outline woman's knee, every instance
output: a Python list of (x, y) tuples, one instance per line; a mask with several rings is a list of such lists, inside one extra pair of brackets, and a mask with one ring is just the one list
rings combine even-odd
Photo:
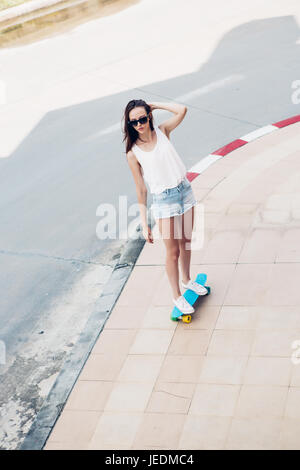
[(183, 237), (183, 238), (179, 240), (179, 249), (181, 250), (185, 250), (189, 249), (191, 241), (191, 238)]
[(169, 259), (178, 260), (180, 253), (180, 248), (178, 242), (176, 245), (167, 248), (167, 256)]

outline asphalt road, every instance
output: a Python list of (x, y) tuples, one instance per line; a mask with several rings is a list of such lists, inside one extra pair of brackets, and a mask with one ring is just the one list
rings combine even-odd
[[(129, 207), (137, 202), (134, 183), (126, 161), (120, 122), (125, 105), (131, 98), (142, 98), (149, 101), (178, 101), (188, 105), (188, 113), (171, 138), (188, 169), (202, 158), (229, 142), (262, 126), (298, 114), (300, 109), (293, 86), (299, 78), (299, 29), (300, 7), (297, 1), (287, 0), (280, 2), (252, 0), (246, 9), (236, 0), (211, 2), (190, 0), (188, 9), (184, 0), (161, 1), (145, 0), (119, 13), (90, 22), (69, 32), (28, 46), (0, 50), (1, 76), (7, 87), (6, 102), (0, 107), (0, 192), (0, 339), (6, 345), (6, 365), (1, 365), (0, 402), (0, 448), (15, 448), (24, 437), (67, 356), (78, 338), (124, 244), (118, 237), (121, 231), (118, 216), (125, 213), (124, 200)], [(114, 207), (117, 232), (116, 239), (100, 240), (96, 232), (100, 218), (96, 211), (107, 203)], [(153, 112), (158, 124), (166, 114)], [(133, 221), (134, 217), (129, 216), (123, 220)]]

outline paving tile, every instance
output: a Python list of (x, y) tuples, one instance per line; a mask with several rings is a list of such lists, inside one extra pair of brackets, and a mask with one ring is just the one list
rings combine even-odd
[(178, 328), (174, 333), (171, 343), (168, 350), (168, 355), (202, 355), (206, 354), (211, 334), (211, 330), (200, 330), (190, 329), (192, 330)]
[(300, 421), (300, 408), (299, 404), (300, 394), (300, 387), (290, 387), (288, 391), (287, 401), (285, 413), (285, 417), (288, 418), (292, 419), (296, 419)]
[[(243, 305), (247, 306), (256, 305), (278, 306), (282, 305), (289, 306), (293, 306), (300, 305), (300, 291), (298, 285), (298, 280), (300, 276), (300, 264), (288, 263), (289, 264), (282, 263), (278, 264), (240, 264), (236, 266), (235, 272), (224, 302), (225, 305)], [(282, 284), (284, 279), (284, 288), (279, 288)]]
[(64, 409), (69, 410), (81, 410), (102, 411), (106, 402), (111, 391), (113, 386), (113, 382), (97, 381), (85, 381), (79, 380), (75, 385), (68, 399)]
[(199, 202), (203, 201), (208, 193), (209, 193), (209, 189), (207, 188), (204, 189), (202, 188), (197, 187), (193, 182), (192, 184), (193, 192), (196, 200)]
[[(127, 288), (131, 289), (132, 288), (142, 289), (143, 293), (145, 294), (153, 288), (160, 284), (163, 274), (164, 276), (165, 271), (164, 267), (159, 265), (153, 266), (135, 266), (128, 279), (124, 288), (124, 290)], [(147, 289), (145, 289), (145, 278), (147, 281)]]
[(290, 214), (288, 210), (260, 210), (259, 213), (260, 217), (265, 224), (274, 224), (283, 226), (288, 224), (290, 216)]
[(266, 304), (266, 292), (270, 284), (271, 280), (272, 266), (268, 264), (261, 264), (259, 265), (255, 264), (251, 265), (247, 264), (248, 265), (237, 265), (232, 279), (223, 305), (230, 305), (232, 306), (237, 305), (241, 306), (262, 305)]
[(142, 383), (130, 382), (120, 382), (115, 384), (107, 401), (105, 406), (104, 411), (125, 412), (143, 412), (146, 408), (149, 399), (153, 388), (153, 383), (151, 382)]
[[(203, 189), (211, 189), (219, 183), (225, 176), (221, 169), (218, 173), (211, 171), (212, 168), (209, 167), (203, 174), (199, 174), (195, 180), (193, 180), (193, 189), (195, 184), (196, 188)], [(215, 171), (216, 167), (217, 166), (213, 165)], [(220, 160), (218, 160), (219, 164)]]
[(148, 447), (157, 446), (167, 447), (170, 449), (176, 449), (180, 438), (184, 423), (185, 415), (180, 414), (160, 413), (144, 413), (143, 419), (137, 433), (133, 447), (133, 449)]
[(281, 242), (281, 234), (279, 230), (273, 229), (254, 229), (249, 237), (245, 241), (245, 243), (238, 259), (238, 263), (274, 263), (276, 258), (277, 253)]
[[(128, 306), (132, 305), (132, 299), (134, 299), (135, 306), (144, 308), (148, 306), (152, 298), (156, 293), (157, 289), (161, 284), (165, 269), (164, 266), (136, 266), (133, 270), (122, 291), (118, 299), (118, 306)], [(147, 289), (145, 289), (145, 280), (147, 280)]]
[(154, 244), (147, 243), (146, 242), (136, 262), (136, 266), (143, 265), (147, 266), (152, 265), (164, 265), (165, 263), (166, 250), (165, 245), (163, 240), (159, 234), (155, 237), (154, 231), (152, 231), (154, 239)]
[(172, 302), (173, 295), (171, 287), (168, 280), (167, 273), (165, 273), (159, 285), (155, 290), (155, 294), (154, 294), (152, 299), (151, 300), (151, 305), (154, 306), (164, 306), (169, 308), (171, 314), (171, 311), (174, 306)]
[[(300, 352), (298, 347), (298, 354), (296, 358), (294, 358), (295, 363), (292, 362), (291, 369), (291, 377), (290, 386), (295, 387), (300, 387), (300, 361), (299, 354)], [(291, 361), (293, 360), (292, 358)]]
[(243, 231), (245, 233), (252, 227), (255, 214), (244, 213), (242, 214), (230, 213), (232, 214), (225, 213), (220, 218), (216, 226), (216, 229), (219, 230)]
[[(300, 263), (300, 245), (299, 241), (300, 237), (300, 229), (296, 228), (286, 230), (286, 231), (281, 242), (276, 258), (276, 262), (283, 262)], [(292, 197), (295, 195), (291, 195)]]
[(272, 385), (285, 386), (289, 385), (291, 376), (291, 368), (292, 364), (290, 358), (272, 357), (250, 357), (247, 366), (245, 373), (244, 382), (245, 384), (262, 385)]
[(192, 330), (199, 329), (210, 330), (214, 328), (218, 318), (221, 307), (219, 306), (210, 306), (205, 303), (200, 297), (197, 302), (191, 323), (187, 324), (180, 322), (177, 327), (177, 329), (183, 329)]
[(146, 411), (150, 413), (174, 413), (176, 414), (181, 413), (186, 414), (188, 411), (196, 385), (189, 383), (175, 383), (157, 382), (150, 398)]
[(239, 194), (243, 188), (248, 182), (249, 185), (249, 174), (243, 165), (239, 168), (232, 172), (230, 168), (226, 168), (228, 173), (227, 177), (222, 179), (210, 192), (208, 196), (206, 197), (205, 202), (211, 203), (211, 210), (218, 210), (218, 208), (227, 208), (231, 203), (235, 202)]
[(228, 201), (224, 199), (224, 200), (218, 197), (214, 197), (213, 192), (209, 192), (211, 193), (202, 201), (204, 203), (206, 211), (212, 213), (222, 213), (226, 210), (228, 205)]
[(214, 195), (220, 198), (225, 197), (228, 202), (232, 202), (237, 198), (244, 188), (256, 180), (256, 178), (260, 176), (260, 174), (270, 168), (279, 161), (283, 159), (287, 155), (280, 146), (273, 152), (270, 148), (260, 152), (245, 163), (239, 168), (234, 171), (214, 189)]
[(215, 330), (212, 335), (209, 346), (207, 351), (207, 355), (222, 355), (235, 356), (233, 355), (242, 356), (248, 356), (250, 353), (252, 344), (254, 339), (255, 331), (251, 330)]
[(238, 199), (239, 203), (248, 204), (253, 204), (260, 205), (264, 200), (267, 196), (273, 190), (274, 186), (274, 181), (261, 181), (260, 178), (256, 178), (256, 179), (242, 190), (239, 195)]
[(94, 346), (93, 351), (94, 354), (127, 354), (133, 342), (136, 335), (137, 330), (126, 329), (110, 329), (104, 328)]
[(79, 380), (86, 381), (90, 380), (91, 381), (112, 381), (116, 378), (119, 373), (122, 366), (126, 358), (126, 355), (109, 354), (95, 354), (92, 352), (87, 361), (79, 377)]
[(118, 300), (119, 304), (119, 306), (125, 306), (129, 307), (132, 303), (132, 299), (134, 298), (134, 301), (135, 307), (139, 307), (142, 309), (146, 309), (151, 301), (151, 297), (153, 294), (154, 296), (156, 291), (154, 290), (145, 295), (142, 291), (141, 288), (136, 287), (128, 288), (124, 287), (124, 288)]
[[(208, 244), (211, 237), (211, 230), (205, 229), (203, 225), (203, 227), (204, 233), (201, 232), (201, 227), (200, 229), (198, 233), (199, 233), (193, 242), (192, 246), (191, 261), (191, 265), (195, 264), (199, 264), (203, 263), (203, 261)], [(194, 280), (193, 276), (192, 279)]]
[(212, 221), (207, 217), (206, 213), (203, 222), (199, 221), (198, 224), (200, 225), (196, 232), (196, 228), (194, 228), (194, 232), (198, 235), (192, 235), (195, 237), (195, 241), (192, 246), (191, 261), (191, 267), (194, 265), (198, 265), (203, 264), (203, 260), (205, 256), (207, 248), (213, 235), (214, 231), (213, 229), (208, 227), (207, 224)]
[(230, 204), (230, 205), (227, 210), (227, 214), (252, 214), (256, 211), (259, 206), (259, 204), (234, 202), (235, 203)]
[(227, 230), (216, 230), (213, 235), (206, 248), (204, 255), (202, 259), (202, 263), (208, 264), (212, 263), (221, 264), (232, 263), (236, 263), (239, 258), (239, 255), (243, 245), (244, 241), (244, 236), (241, 231)]
[(217, 330), (248, 330), (255, 329), (257, 325), (260, 311), (258, 307), (238, 306), (222, 306), (220, 312), (215, 328)]
[(225, 448), (228, 450), (279, 450), (279, 439), (282, 422), (282, 418), (266, 417), (254, 418), (250, 418), (233, 418), (229, 434)]
[(243, 378), (245, 371), (248, 358), (247, 356), (227, 356), (219, 355), (221, 356), (212, 355), (205, 357), (200, 375), (198, 381), (200, 383), (230, 384), (237, 385), (243, 383)]
[(141, 325), (144, 319), (149, 306), (145, 305), (144, 307), (126, 306), (120, 306), (116, 304), (111, 313), (105, 325), (105, 329), (138, 329)]
[(296, 209), (292, 208), (291, 215), (292, 220), (289, 225), (292, 227), (299, 227), (300, 213), (300, 212), (299, 208)]
[(224, 214), (225, 213), (215, 213), (207, 211), (204, 204), (205, 211), (204, 216), (204, 230), (215, 229), (222, 218)]
[(141, 329), (168, 329), (175, 330), (176, 326), (177, 326), (176, 322), (170, 321), (170, 314), (173, 306), (156, 306), (150, 305), (145, 315), (141, 324)]
[(252, 356), (267, 356), (288, 357), (290, 358), (293, 350), (292, 347), (293, 342), (298, 339), (300, 340), (300, 330), (285, 330), (280, 329), (276, 330), (260, 330), (256, 331), (255, 337), (251, 353)]
[(178, 448), (180, 449), (215, 450), (220, 450), (224, 448), (227, 435), (229, 431), (230, 423), (232, 418), (223, 416), (204, 416), (188, 415), (185, 422)]
[(137, 331), (138, 332), (132, 345), (130, 349), (129, 354), (165, 354), (167, 351), (173, 335), (175, 330), (146, 329)]
[(164, 355), (128, 355), (116, 380), (122, 382), (150, 382), (154, 383), (159, 373), (162, 364), (164, 359)]
[(205, 384), (198, 384), (195, 391), (189, 411), (189, 414), (195, 415), (218, 416), (233, 416), (240, 389), (240, 385), (227, 385)]
[(130, 449), (138, 429), (143, 418), (143, 413), (128, 413), (120, 412), (116, 413), (110, 412), (104, 412), (98, 422), (94, 433), (88, 447), (89, 450), (113, 449), (126, 450)]
[[(280, 263), (272, 265), (271, 277), (270, 282), (270, 287), (267, 293), (267, 305), (274, 305), (278, 306), (282, 305), (287, 306), (300, 306), (300, 294), (299, 283), (298, 281), (300, 277), (300, 263)], [(284, 281), (284, 288), (280, 289), (277, 287), (282, 285)]]
[(283, 420), (282, 429), (279, 442), (279, 446), (280, 450), (300, 450), (300, 420), (293, 418), (284, 418)]
[(47, 443), (58, 442), (64, 444), (71, 443), (72, 445), (85, 446), (90, 441), (102, 413), (103, 412), (95, 411), (65, 410), (65, 408), (59, 417), (52, 432), (49, 437)]
[(280, 330), (287, 329), (300, 329), (300, 323), (299, 306), (264, 306), (258, 308), (257, 329), (261, 330), (264, 329), (271, 329), (275, 330), (280, 329)]
[(167, 382), (190, 383), (197, 383), (198, 379), (204, 360), (204, 356), (192, 356), (184, 355), (180, 356), (178, 355), (174, 356), (170, 355), (167, 355), (162, 366), (158, 379), (158, 381)]
[(287, 194), (280, 194), (276, 193), (271, 195), (268, 199), (266, 204), (265, 205), (266, 209), (273, 210), (290, 210), (293, 198), (293, 195), (289, 193)]
[(235, 413), (236, 417), (249, 418), (258, 418), (263, 416), (276, 417), (280, 417), (284, 415), (288, 391), (288, 386), (271, 386), (249, 385), (242, 385)]

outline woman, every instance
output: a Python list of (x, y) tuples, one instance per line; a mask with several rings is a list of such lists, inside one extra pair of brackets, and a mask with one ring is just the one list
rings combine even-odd
[[(147, 242), (153, 243), (152, 231), (147, 222), (147, 182), (153, 197), (152, 211), (166, 248), (166, 270), (173, 294), (173, 302), (183, 314), (193, 313), (194, 309), (181, 294), (179, 283), (179, 274), (178, 261), (180, 260), (182, 275), (182, 285), (185, 289), (189, 288), (199, 295), (207, 294), (207, 289), (190, 279), (190, 265), (191, 253), (190, 246), (194, 221), (194, 207), (196, 203), (190, 182), (186, 176), (186, 168), (169, 139), (170, 133), (181, 123), (187, 111), (186, 106), (171, 103), (147, 103), (141, 100), (132, 100), (127, 104), (124, 114), (124, 138), (126, 145), (126, 154), (128, 163), (134, 178), (140, 210), (144, 236)], [(158, 126), (154, 125), (152, 112), (155, 108), (171, 111), (174, 115)]]

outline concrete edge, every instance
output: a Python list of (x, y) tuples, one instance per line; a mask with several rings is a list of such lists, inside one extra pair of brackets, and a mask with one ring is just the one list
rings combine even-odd
[(34, 0), (12, 7), (8, 7), (0, 11), (0, 22), (3, 21), (21, 16), (39, 9), (46, 8), (53, 5), (59, 3), (61, 3), (65, 0)]
[(108, 5), (118, 3), (118, 0), (35, 0), (0, 11), (0, 38), (4, 40), (8, 36), (16, 33), (20, 30), (23, 36), (27, 34), (42, 28), (51, 22), (54, 23), (65, 21), (85, 13), (90, 15), (90, 19), (93, 19), (92, 14), (96, 14)]
[(227, 155), (236, 149), (265, 135), (269, 133), (300, 121), (300, 115), (296, 115), (275, 123), (263, 126), (259, 128), (252, 132), (232, 141), (203, 158), (196, 164), (191, 167), (187, 172), (187, 176), (190, 182), (205, 171), (211, 164)]
[[(42, 450), (56, 422), (60, 415), (71, 392), (88, 358), (128, 279), (139, 255), (146, 241), (141, 234), (141, 226), (139, 223), (133, 235), (126, 244), (123, 252), (119, 260), (116, 264), (109, 279), (105, 285), (101, 295), (96, 302), (92, 313), (86, 324), (84, 329), (65, 362), (57, 378), (31, 426), (25, 438), (16, 450)], [(150, 224), (153, 225), (153, 219), (151, 214), (150, 219)]]
[(1, 34), (4, 34), (12, 28), (34, 20), (41, 20), (45, 17), (59, 12), (68, 10), (83, 4), (88, 4), (91, 0), (50, 0), (34, 2), (28, 2), (24, 4), (4, 10), (0, 11), (0, 30)]
[[(85, 328), (64, 365), (31, 427), (26, 437), (17, 450), (42, 450), (56, 422), (59, 417), (80, 373), (88, 358), (128, 279), (139, 255), (144, 246), (146, 240), (142, 237), (130, 239), (105, 286), (101, 295), (95, 305), (94, 311), (87, 323)], [(237, 148), (273, 131), (300, 121), (300, 114), (278, 122), (264, 126), (240, 138), (233, 141), (203, 158), (186, 172), (190, 182), (206, 170), (209, 166), (219, 159), (227, 155)], [(151, 227), (155, 222), (150, 211), (149, 211)], [(141, 224), (136, 227), (136, 236), (141, 230)]]

